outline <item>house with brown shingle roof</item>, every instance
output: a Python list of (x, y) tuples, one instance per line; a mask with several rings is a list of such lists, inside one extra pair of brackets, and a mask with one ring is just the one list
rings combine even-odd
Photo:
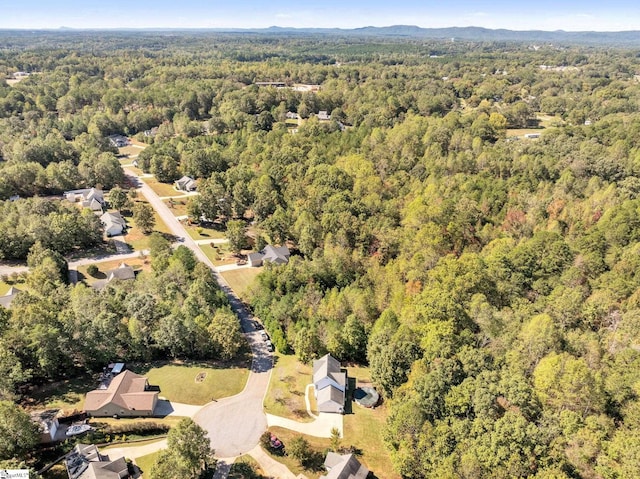
[(109, 417), (113, 416), (126, 417), (152, 416), (158, 399), (158, 391), (150, 389), (147, 378), (126, 370), (120, 374), (114, 377), (105, 389), (97, 389), (87, 393), (85, 401), (84, 410), (93, 417)]

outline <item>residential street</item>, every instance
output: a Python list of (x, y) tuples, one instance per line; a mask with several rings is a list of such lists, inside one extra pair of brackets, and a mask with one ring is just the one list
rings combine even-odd
[(244, 390), (235, 396), (214, 401), (204, 406), (193, 418), (207, 431), (217, 457), (234, 457), (250, 451), (258, 444), (260, 436), (267, 428), (267, 423), (263, 408), (263, 400), (267, 390), (273, 363), (273, 357), (254, 328), (251, 315), (195, 241), (189, 236), (182, 225), (156, 193), (145, 183), (139, 180), (135, 173), (125, 168), (125, 172), (139, 189), (167, 225), (173, 235), (184, 238), (183, 245), (191, 249), (199, 260), (207, 265), (213, 270), (218, 282), (230, 301), (231, 307), (238, 317), (254, 356), (250, 374)]

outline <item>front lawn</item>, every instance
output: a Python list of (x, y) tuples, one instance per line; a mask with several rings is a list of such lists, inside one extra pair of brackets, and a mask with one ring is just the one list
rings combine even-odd
[[(126, 243), (135, 251), (141, 251), (148, 248), (148, 243), (149, 235), (144, 235), (137, 226), (135, 226), (132, 216), (125, 217), (128, 225), (127, 232), (124, 238)], [(169, 228), (154, 208), (154, 214), (155, 222), (154, 231), (173, 236)], [(135, 199), (135, 202), (147, 202), (145, 198), (141, 195)]]
[(149, 473), (153, 464), (154, 464), (156, 459), (159, 455), (161, 451), (159, 451), (143, 456), (136, 458), (135, 461), (136, 464), (140, 470), (142, 477), (149, 477)]
[(186, 193), (179, 191), (174, 188), (173, 184), (163, 183), (159, 182), (155, 177), (146, 177), (141, 179), (148, 185), (149, 185), (156, 194), (161, 197), (176, 196), (184, 196)]
[(215, 266), (219, 266), (233, 264), (239, 259), (233, 255), (229, 249), (228, 243), (218, 244), (211, 243), (209, 244), (201, 244), (199, 245), (204, 254), (206, 255)]
[(125, 260), (117, 260), (92, 263), (99, 269), (95, 276), (91, 276), (87, 271), (90, 265), (84, 265), (76, 267), (79, 275), (78, 279), (84, 281), (89, 285), (97, 281), (105, 279), (107, 271), (118, 268), (122, 261), (132, 267), (137, 272), (143, 270), (149, 270), (150, 268), (149, 260), (140, 258), (132, 258)]
[[(145, 365), (132, 368), (134, 371), (148, 378), (149, 384), (160, 387), (160, 396), (177, 403), (196, 405), (203, 405), (214, 399), (218, 399), (238, 394), (243, 390), (249, 375), (250, 360), (246, 359), (230, 363), (192, 364)], [(205, 373), (204, 380), (195, 381), (200, 373)]]
[(265, 412), (303, 422), (309, 422), (313, 420), (307, 413), (304, 396), (306, 385), (312, 382), (312, 366), (300, 363), (294, 355), (283, 355), (277, 352), (268, 391), (264, 401)]
[(163, 200), (163, 201), (171, 211), (174, 216), (187, 216), (187, 198), (173, 198), (171, 199)]
[(246, 301), (249, 299), (247, 295), (248, 288), (252, 285), (255, 279), (262, 270), (261, 268), (251, 268), (245, 268), (222, 272), (221, 274), (223, 277), (229, 284), (232, 290), (242, 299)]
[[(326, 452), (330, 449), (330, 439), (304, 435), (288, 429), (277, 427), (272, 427), (268, 430), (280, 439), (283, 443), (286, 449), (291, 440), (297, 437), (303, 436), (308, 442), (313, 452), (316, 457), (314, 462), (321, 466), (326, 456)], [(321, 467), (310, 469), (306, 469), (300, 465), (298, 461), (290, 456), (286, 455), (281, 455), (267, 451), (273, 459), (287, 466), (296, 476), (302, 474), (310, 479), (317, 479), (322, 475), (326, 474), (326, 470)], [(379, 474), (380, 479), (387, 477)]]
[(191, 238), (195, 240), (220, 239), (225, 238), (225, 231), (223, 226), (219, 224), (215, 224), (211, 227), (207, 226), (207, 227), (201, 225), (195, 224), (189, 224), (185, 222), (183, 225), (185, 229)]

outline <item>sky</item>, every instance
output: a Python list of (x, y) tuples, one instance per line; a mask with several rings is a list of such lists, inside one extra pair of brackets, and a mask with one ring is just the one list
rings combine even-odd
[(613, 31), (640, 30), (640, 0), (541, 0), (526, 2), (514, 0), (341, 0), (310, 1), (306, 0), (152, 0), (0, 0), (0, 28), (34, 29), (68, 27), (75, 28), (260, 28), (272, 26), (293, 27), (354, 28), (366, 26), (415, 25), (427, 28), (460, 26), (474, 26), (520, 30)]

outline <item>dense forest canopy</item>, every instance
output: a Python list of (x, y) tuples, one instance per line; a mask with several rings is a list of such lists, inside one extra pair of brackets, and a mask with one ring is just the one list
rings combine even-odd
[[(132, 135), (152, 145), (139, 156), (140, 167), (168, 182), (187, 174), (199, 179), (200, 196), (188, 206), (192, 218), (253, 221), (259, 242), (288, 243), (296, 252), (286, 266), (266, 266), (252, 293), (252, 308), (265, 323), (277, 348), (307, 361), (328, 351), (343, 361), (367, 363), (391, 410), (386, 435), (397, 472), (408, 478), (534, 477), (539, 478), (623, 478), (640, 476), (640, 278), (637, 274), (640, 233), (640, 87), (635, 50), (513, 43), (441, 42), (419, 40), (162, 33), (158, 34), (84, 33), (9, 36), (0, 54), (0, 74), (33, 73), (11, 87), (0, 80), (0, 196), (60, 191), (70, 176), (77, 185), (111, 180), (114, 152), (104, 138), (117, 132)], [(210, 320), (226, 310), (208, 276), (182, 252), (165, 252), (146, 280), (97, 292), (47, 283), (43, 287), (65, 290), (62, 304), (37, 289), (6, 315), (3, 342), (26, 346), (10, 349), (26, 370), (52, 376), (60, 372), (53, 365), (72, 363), (87, 367), (134, 344), (148, 346), (152, 354), (212, 354)], [(77, 342), (72, 357), (62, 357), (60, 347), (29, 349), (32, 344), (52, 345), (85, 329), (94, 335)], [(318, 93), (291, 88), (297, 84), (321, 85)], [(298, 113), (301, 124), (287, 124), (287, 113)], [(267, 81), (284, 82), (288, 88), (255, 85)], [(318, 120), (319, 111), (328, 111), (329, 121)], [(540, 133), (540, 138), (522, 138), (528, 132)]]

